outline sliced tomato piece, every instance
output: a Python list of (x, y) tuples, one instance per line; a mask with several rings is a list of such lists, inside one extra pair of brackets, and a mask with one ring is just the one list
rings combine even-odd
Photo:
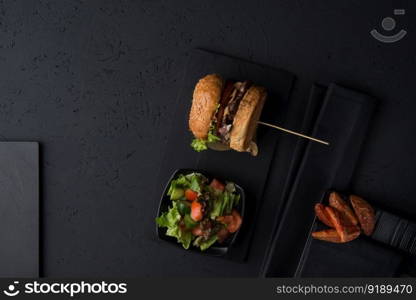
[(195, 201), (198, 197), (198, 193), (194, 191), (191, 189), (187, 189), (185, 192), (185, 198), (189, 201)]
[(233, 233), (237, 231), (241, 226), (242, 222), (242, 218), (240, 214), (235, 210), (233, 210), (231, 214), (232, 215), (221, 216), (217, 218), (217, 221), (226, 225), (227, 225), (227, 230), (231, 233)]
[(194, 221), (198, 221), (202, 220), (203, 216), (203, 207), (201, 203), (197, 201), (193, 201), (191, 205), (191, 217)]
[(214, 189), (222, 192), (223, 190), (224, 192), (225, 186), (222, 182), (221, 182), (218, 180), (214, 178), (210, 184), (210, 186)]
[(242, 222), (242, 218), (240, 214), (235, 210), (233, 210), (232, 213), (233, 219), (233, 223), (228, 226), (228, 230), (232, 233), (236, 232), (241, 226)]

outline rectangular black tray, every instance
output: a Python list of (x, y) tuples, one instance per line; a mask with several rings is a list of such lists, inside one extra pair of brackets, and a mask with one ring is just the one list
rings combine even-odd
[[(294, 80), (294, 76), (286, 71), (271, 67), (257, 64), (236, 58), (201, 50), (196, 50), (191, 53), (183, 80), (182, 88), (177, 99), (177, 109), (174, 115), (174, 121), (166, 145), (165, 155), (159, 173), (159, 180), (155, 192), (158, 198), (167, 180), (175, 170), (183, 168), (202, 170), (220, 178), (229, 179), (240, 184), (246, 193), (246, 214), (244, 222), (251, 226), (243, 227), (239, 238), (225, 257), (233, 260), (242, 261), (246, 260), (253, 232), (257, 222), (256, 216), (262, 204), (267, 201), (276, 202), (272, 195), (265, 197), (263, 195), (271, 166), (275, 155), (275, 149), (281, 135), (276, 130), (263, 127), (259, 127), (258, 136), (259, 155), (255, 158), (246, 153), (239, 153), (234, 151), (218, 152), (210, 150), (200, 153), (196, 152), (189, 146), (193, 138), (188, 128), (188, 119), (192, 98), (192, 92), (197, 81), (202, 77), (211, 73), (217, 73), (226, 78), (230, 78), (244, 80), (248, 79), (257, 84), (267, 88), (269, 96), (260, 120), (284, 125), (287, 113), (288, 106)], [(218, 267), (218, 272), (222, 271)]]
[[(380, 243), (362, 234), (359, 238), (347, 243), (335, 244), (313, 239), (311, 233), (315, 231), (322, 230), (328, 228), (315, 217), (312, 225), (309, 231), (308, 237), (302, 252), (294, 277), (387, 277), (396, 276), (405, 255), (387, 244)], [(329, 191), (323, 195), (320, 202), (327, 205), (328, 201)], [(378, 210), (377, 215), (382, 212)], [(379, 227), (378, 221), (376, 227)]]

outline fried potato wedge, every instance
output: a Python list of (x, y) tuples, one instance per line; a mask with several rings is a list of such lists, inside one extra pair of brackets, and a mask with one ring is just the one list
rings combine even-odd
[(360, 226), (362, 230), (365, 235), (369, 236), (373, 233), (375, 225), (375, 214), (374, 210), (370, 204), (362, 198), (358, 196), (354, 195), (350, 195), (349, 199), (356, 215), (358, 219)]
[(339, 212), (345, 216), (345, 220), (347, 223), (347, 225), (357, 225), (358, 221), (356, 216), (351, 208), (342, 198), (337, 192), (331, 192), (329, 198), (329, 205), (334, 208), (338, 210)]
[(341, 239), (338, 233), (335, 229), (328, 229), (324, 230), (318, 231), (312, 233), (312, 237), (319, 240), (335, 243), (342, 243)]
[(342, 243), (343, 242), (347, 242), (352, 240), (358, 237), (360, 233), (360, 230), (358, 226), (349, 224), (349, 222), (337, 209), (327, 206), (329, 207), (325, 207), (325, 209), (335, 229), (340, 237)]
[(324, 224), (332, 228), (334, 228), (334, 226), (331, 221), (325, 209), (325, 205), (321, 204), (322, 203), (317, 203), (314, 208), (317, 218)]

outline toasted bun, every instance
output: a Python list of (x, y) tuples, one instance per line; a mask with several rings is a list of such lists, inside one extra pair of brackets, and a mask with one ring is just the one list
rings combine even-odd
[(211, 122), (216, 110), (221, 97), (222, 90), (224, 85), (223, 79), (218, 74), (210, 74), (199, 80), (194, 89), (192, 106), (190, 111), (189, 120), (189, 127), (191, 131), (196, 138), (203, 139), (207, 138), (208, 133)]
[(241, 101), (237, 112), (234, 118), (233, 125), (230, 135), (230, 148), (241, 152), (246, 151), (256, 155), (257, 153), (257, 146), (253, 140), (257, 127), (257, 122), (259, 121), (263, 106), (267, 96), (266, 90), (262, 87), (252, 85), (246, 93)]

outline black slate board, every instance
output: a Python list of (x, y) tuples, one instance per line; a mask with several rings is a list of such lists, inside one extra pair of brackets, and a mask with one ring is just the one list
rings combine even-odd
[(0, 277), (35, 277), (39, 276), (39, 147), (37, 142), (0, 142), (0, 259)]
[(264, 187), (279, 135), (272, 129), (259, 127), (258, 136), (259, 155), (255, 158), (246, 153), (239, 153), (234, 151), (218, 152), (210, 150), (200, 153), (194, 152), (190, 146), (193, 137), (188, 128), (188, 118), (191, 102), (193, 89), (198, 79), (209, 73), (219, 73), (225, 78), (244, 80), (248, 79), (267, 88), (268, 96), (261, 120), (273, 123), (282, 123), (284, 119), (294, 80), (294, 76), (289, 72), (267, 66), (256, 64), (240, 59), (201, 50), (195, 50), (190, 57), (183, 82), (183, 87), (177, 99), (177, 108), (169, 137), (166, 146), (165, 154), (159, 174), (159, 184), (156, 188), (155, 200), (160, 197), (159, 193), (163, 190), (163, 186), (175, 169), (184, 168), (200, 169), (227, 179), (234, 181), (243, 187), (247, 195), (247, 217), (241, 230), (241, 236), (226, 256), (231, 259), (241, 261), (246, 259), (255, 223), (255, 217), (261, 205)]
[[(399, 269), (404, 259), (404, 253), (397, 250), (387, 244), (380, 243), (373, 239), (362, 235), (357, 239), (348, 243), (342, 244), (329, 243), (314, 239), (310, 236), (312, 232), (322, 230), (328, 228), (315, 218), (309, 233), (309, 235), (296, 271), (295, 277), (391, 277), (399, 275)], [(382, 236), (384, 232), (377, 220), (375, 231), (379, 230)], [(321, 202), (327, 204), (327, 197), (323, 197)], [(379, 212), (376, 213), (378, 219)]]
[[(298, 170), (294, 170), (297, 174), (293, 185), (289, 186), (290, 192), (288, 198), (287, 207), (278, 225), (263, 266), (262, 275), (274, 277), (278, 274), (279, 265), (283, 263), (281, 257), (290, 257), (297, 260), (301, 257), (302, 252), (296, 253), (291, 249), (303, 249), (303, 245), (307, 240), (309, 230), (314, 220), (313, 213), (313, 205), (321, 200), (327, 189), (335, 189), (341, 191), (348, 190), (355, 166), (375, 105), (375, 100), (368, 96), (337, 85), (331, 84), (327, 91), (323, 86), (315, 86), (311, 92), (310, 112), (320, 108), (312, 133), (315, 136), (330, 142), (330, 146), (326, 147), (316, 143), (309, 142)], [(288, 234), (295, 245), (286, 243), (286, 247), (278, 247), (285, 241), (290, 240)], [(299, 236), (294, 242), (293, 235)], [(325, 98), (323, 102), (321, 98), (325, 93)], [(287, 256), (290, 251), (291, 256)]]
[(400, 266), (403, 260), (403, 255), (393, 249), (364, 237), (361, 237), (356, 240), (345, 244), (334, 244), (316, 240), (309, 238), (296, 273), (294, 277), (392, 277), (397, 275)]

